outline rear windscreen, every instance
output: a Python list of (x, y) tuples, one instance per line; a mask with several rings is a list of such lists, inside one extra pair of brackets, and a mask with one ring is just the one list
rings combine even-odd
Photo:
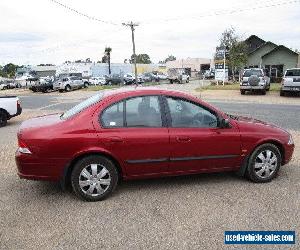
[(285, 76), (300, 76), (300, 69), (294, 69), (292, 70), (287, 70)]
[(258, 70), (253, 69), (251, 70), (247, 70), (245, 71), (243, 76), (246, 77), (250, 77), (251, 75), (255, 75), (259, 77), (260, 77), (264, 76), (262, 75), (262, 71), (258, 69)]

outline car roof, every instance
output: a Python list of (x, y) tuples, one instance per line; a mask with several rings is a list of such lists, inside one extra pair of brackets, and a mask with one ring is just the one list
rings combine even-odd
[(166, 95), (182, 97), (186, 97), (190, 99), (195, 97), (184, 92), (179, 91), (175, 90), (165, 90), (155, 87), (141, 87), (139, 86), (135, 87), (131, 86), (129, 87), (125, 87), (114, 90), (105, 91), (103, 96), (104, 98), (108, 97), (112, 97), (121, 96), (126, 97), (142, 95)]

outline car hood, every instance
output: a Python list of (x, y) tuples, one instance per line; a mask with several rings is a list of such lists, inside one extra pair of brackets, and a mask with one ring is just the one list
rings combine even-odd
[(23, 122), (20, 127), (20, 131), (27, 129), (38, 128), (51, 126), (58, 123), (63, 122), (60, 117), (61, 114), (49, 114), (51, 115), (46, 115), (33, 118), (30, 119)]
[(258, 127), (263, 128), (264, 128), (265, 131), (282, 132), (289, 134), (286, 130), (272, 123), (271, 123), (250, 117), (240, 116), (229, 116), (237, 122), (240, 128), (252, 127), (252, 129), (258, 129)]

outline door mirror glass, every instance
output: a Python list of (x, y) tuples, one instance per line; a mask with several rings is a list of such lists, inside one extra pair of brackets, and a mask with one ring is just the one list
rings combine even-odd
[(220, 126), (220, 128), (230, 128), (230, 124), (228, 119), (223, 119), (225, 118), (221, 119)]

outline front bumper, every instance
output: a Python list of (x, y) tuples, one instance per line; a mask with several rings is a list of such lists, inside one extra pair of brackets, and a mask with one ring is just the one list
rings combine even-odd
[(293, 144), (286, 144), (285, 147), (285, 151), (283, 165), (289, 163), (292, 158), (294, 150), (295, 145)]

